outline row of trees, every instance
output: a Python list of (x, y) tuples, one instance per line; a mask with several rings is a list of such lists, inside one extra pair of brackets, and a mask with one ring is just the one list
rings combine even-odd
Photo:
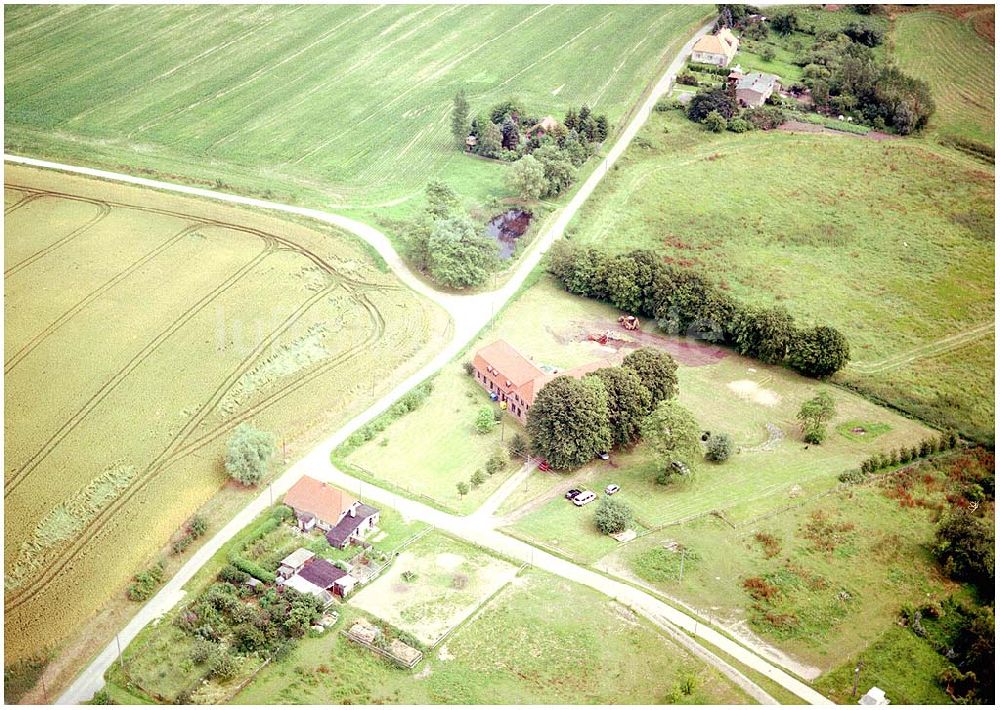
[(636, 442), (642, 434), (643, 423), (660, 403), (674, 397), (677, 388), (676, 364), (670, 356), (658, 350), (643, 348), (630, 353), (619, 367), (602, 368), (592, 375), (579, 379), (568, 376), (557, 377), (542, 388), (528, 413), (527, 428), (535, 455), (545, 459), (556, 469), (573, 468), (592, 460), (597, 453), (609, 450), (614, 446), (627, 446)]
[(651, 250), (638, 250), (614, 256), (593, 248), (580, 247), (566, 241), (556, 243), (550, 252), (549, 270), (570, 292), (609, 302), (621, 310), (655, 319), (661, 329), (671, 334), (684, 334), (708, 341), (732, 345), (739, 353), (770, 364), (785, 363), (805, 375), (821, 378), (831, 376), (849, 361), (849, 347), (845, 337), (837, 330), (828, 326), (798, 328), (790, 314), (782, 307), (746, 306), (695, 272), (666, 264)]
[(483, 284), (500, 266), (498, 245), (463, 210), (458, 195), (445, 183), (435, 180), (428, 184), (425, 191), (427, 207), (418, 217), (406, 226), (405, 252), (411, 264), (440, 284), (453, 288), (464, 288)]

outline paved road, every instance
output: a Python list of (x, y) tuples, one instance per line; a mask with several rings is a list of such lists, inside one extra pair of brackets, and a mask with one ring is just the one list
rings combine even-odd
[[(374, 248), (402, 282), (447, 310), (455, 323), (453, 339), (428, 363), (298, 461), (195, 552), (183, 566), (137, 614), (58, 699), (61, 704), (84, 702), (104, 685), (103, 675), (117, 657), (118, 642), (125, 648), (143, 627), (172, 608), (184, 595), (183, 586), (227, 542), (289, 488), (302, 475), (307, 473), (358, 491), (359, 496), (397, 508), (403, 515), (426, 522), (454, 535), (606, 593), (674, 632), (679, 641), (687, 638), (675, 631), (679, 628), (710, 643), (773, 680), (810, 703), (828, 704), (827, 700), (800, 681), (707, 626), (642, 591), (539, 550), (494, 530), (492, 513), (504, 499), (498, 495), (490, 498), (491, 509), (467, 518), (453, 516), (353, 478), (334, 468), (328, 453), (353, 432), (386, 410), (396, 400), (451, 360), (513, 296), (553, 242), (562, 236), (566, 227), (649, 117), (658, 98), (667, 91), (695, 40), (709, 30), (708, 26), (700, 29), (675, 58), (608, 153), (532, 247), (506, 285), (493, 292), (464, 296), (437, 292), (413, 274), (392, 247), (388, 238), (374, 227), (343, 216), (321, 211), (101, 170), (4, 154), (8, 162), (64, 171), (247, 206), (308, 217), (343, 229), (364, 240)], [(775, 703), (773, 699), (728, 664), (698, 646), (696, 651), (762, 702)], [(516, 475), (515, 484), (531, 472), (524, 469)], [(505, 484), (503, 491), (514, 490)]]

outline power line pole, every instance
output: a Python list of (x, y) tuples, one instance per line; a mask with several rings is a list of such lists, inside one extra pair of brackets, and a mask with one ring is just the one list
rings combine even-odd
[(119, 661), (121, 670), (124, 672), (124, 665), (121, 647), (119, 634), (117, 632), (115, 636), (117, 646)]
[(852, 692), (852, 697), (857, 697), (858, 686), (859, 682), (860, 673), (864, 664), (863, 665), (863, 661), (859, 661), (854, 670), (854, 680)]

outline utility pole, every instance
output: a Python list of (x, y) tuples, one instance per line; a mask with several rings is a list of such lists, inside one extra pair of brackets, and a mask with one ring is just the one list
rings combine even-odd
[(273, 501), (273, 484), (269, 484), (268, 487), (269, 494), (270, 498), (270, 505), (272, 508), (274, 504)]
[(504, 443), (505, 420), (501, 414), (501, 443)]
[(852, 697), (857, 697), (858, 686), (859, 682), (860, 673), (863, 667), (863, 661), (859, 661), (854, 670), (854, 680), (852, 692)]
[(124, 672), (124, 665), (121, 647), (119, 634), (117, 632), (115, 636), (117, 646), (119, 661), (121, 670)]

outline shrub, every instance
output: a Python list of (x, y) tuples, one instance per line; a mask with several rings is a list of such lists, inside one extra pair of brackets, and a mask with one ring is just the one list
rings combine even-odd
[(133, 578), (132, 584), (128, 587), (127, 594), (129, 599), (133, 601), (144, 601), (148, 599), (152, 596), (153, 592), (162, 580), (164, 571), (163, 564), (161, 561), (147, 570), (137, 573)]
[(189, 533), (176, 540), (172, 545), (172, 552), (175, 554), (180, 554), (186, 550), (194, 540), (194, 536)]
[(217, 654), (211, 664), (210, 673), (212, 677), (224, 680), (234, 677), (239, 671), (239, 666), (235, 658), (230, 654), (224, 651)]
[(739, 117), (735, 117), (728, 122), (728, 130), (735, 133), (744, 133), (753, 130), (754, 126), (749, 122)]
[(498, 452), (492, 455), (487, 461), (485, 465), (486, 473), (491, 476), (503, 469), (507, 462), (507, 458), (502, 453)]
[(633, 513), (631, 507), (617, 498), (605, 497), (600, 500), (595, 514), (595, 523), (599, 531), (605, 534), (616, 534), (624, 531), (630, 527), (633, 521)]
[(418, 576), (415, 572), (409, 570), (405, 570), (401, 575), (401, 577), (405, 582), (410, 583), (414, 582)]
[(713, 132), (720, 133), (727, 129), (727, 119), (718, 111), (713, 109), (705, 118), (703, 122), (706, 127)]
[(269, 571), (260, 565), (250, 560), (248, 560), (236, 554), (230, 554), (229, 561), (231, 565), (262, 582), (269, 583), (273, 582), (275, 577), (274, 573)]
[(764, 106), (749, 108), (742, 112), (741, 118), (747, 121), (755, 128), (761, 130), (771, 130), (780, 126), (785, 120), (785, 115), (783, 110), (778, 106)]
[(694, 74), (687, 72), (683, 72), (677, 75), (676, 82), (683, 85), (698, 86), (699, 82), (697, 78)]
[(231, 564), (226, 564), (218, 574), (219, 581), (235, 585), (240, 585), (245, 583), (250, 579), (250, 575)]
[(858, 484), (863, 483), (866, 479), (865, 470), (856, 468), (854, 469), (849, 469), (844, 471), (838, 475), (838, 480), (841, 482), (851, 484)]
[(207, 662), (215, 656), (220, 650), (218, 645), (210, 641), (199, 638), (194, 641), (190, 654), (191, 661), (199, 665)]
[(711, 461), (719, 462), (720, 463), (726, 461), (731, 455), (734, 448), (734, 444), (732, 439), (727, 433), (717, 433), (711, 435), (707, 441), (706, 450), (706, 458)]
[(946, 574), (959, 581), (973, 583), (983, 594), (990, 595), (994, 587), (994, 568), (995, 564), (994, 531), (990, 525), (968, 513), (961, 512), (952, 515), (940, 523), (936, 532), (936, 555)]
[(471, 486), (474, 488), (478, 488), (485, 480), (486, 478), (482, 470), (476, 470), (472, 475), (470, 479)]
[(475, 421), (475, 430), (480, 434), (487, 434), (492, 431), (496, 423), (496, 419), (494, 417), (493, 408), (489, 406), (484, 406), (478, 411)]
[(473, 364), (469, 361), (465, 361), (463, 364), (463, 369), (467, 375), (472, 376), (475, 371)]
[(745, 591), (754, 599), (758, 601), (769, 601), (777, 596), (780, 592), (779, 588), (771, 584), (759, 577), (752, 577), (743, 580), (742, 585)]
[(207, 520), (202, 515), (194, 515), (189, 524), (189, 528), (190, 532), (195, 539), (202, 536), (207, 532), (208, 524)]
[(512, 436), (508, 445), (508, 448), (511, 458), (517, 458), (524, 455), (528, 452), (529, 443), (525, 436), (518, 432)]

